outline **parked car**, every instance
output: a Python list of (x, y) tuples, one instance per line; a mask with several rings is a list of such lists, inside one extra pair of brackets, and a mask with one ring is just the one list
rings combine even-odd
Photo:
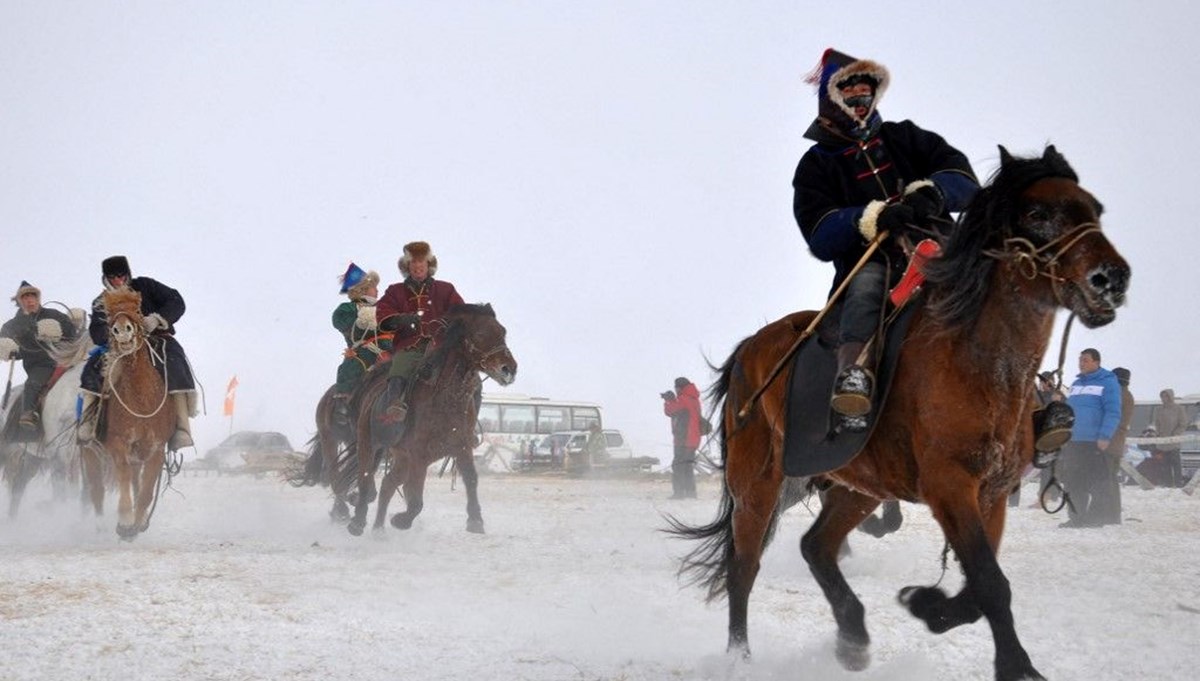
[[(538, 468), (561, 468), (567, 458), (581, 451), (585, 448), (589, 432), (584, 430), (554, 432), (544, 437), (531, 449), (514, 458), (514, 468), (518, 470)], [(592, 464), (596, 467), (625, 468), (649, 468), (659, 463), (659, 459), (652, 457), (635, 457), (627, 441), (619, 429), (604, 429), (606, 456), (601, 460), (593, 459)]]
[(294, 450), (285, 435), (276, 432), (242, 431), (231, 435), (216, 447), (210, 449), (197, 463), (196, 468), (214, 470), (220, 473), (244, 472), (259, 473), (284, 470), (298, 461), (303, 461), (304, 456)]

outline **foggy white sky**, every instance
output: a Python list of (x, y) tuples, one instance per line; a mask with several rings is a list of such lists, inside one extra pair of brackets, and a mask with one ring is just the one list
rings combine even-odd
[(1190, 128), (1200, 64), (1191, 47), (1198, 10), (1182, 3), (1150, 2), (1126, 9), (1089, 2), (1017, 2), (986, 10), (963, 3), (839, 3), (607, 2), (600, 3), (0, 2), (0, 288), (6, 300), (24, 278), (43, 288), (44, 298), (85, 307), (99, 290), (99, 260), (114, 253), (128, 254), (134, 271), (179, 288), (189, 305), (178, 332), (207, 390), (210, 415), (197, 423), (202, 450), (227, 430), (219, 399), (231, 374), (240, 376), (237, 426), (282, 430), (298, 441), (308, 437), (315, 400), (333, 379), (343, 343), (329, 323), (340, 274), (351, 259), (394, 283), (401, 245), (427, 239), (440, 259), (439, 277), (455, 283), (468, 301), (493, 303), (521, 366), (514, 392), (601, 402), (608, 422), (641, 442), (669, 446), (668, 426), (657, 395), (682, 373), (705, 387), (711, 380), (703, 356), (720, 363), (740, 339), (781, 314), (822, 304), (833, 269), (809, 255), (791, 215), (791, 178), (816, 101), (802, 79), (827, 45), (889, 66), (894, 84), (879, 106), (886, 119), (910, 119), (942, 134), (968, 155), (982, 179), (995, 170), (998, 142), (1016, 153), (1034, 153), (1053, 141), (1106, 207), (1105, 230), (1134, 267), (1130, 304), (1109, 329), (1072, 331), (1068, 368), (1083, 347), (1099, 347), (1106, 367), (1129, 366), (1138, 399), (1155, 398), (1161, 387), (1200, 393), (1195, 347), (1198, 297), (1188, 277), (1200, 247), (1196, 161), (1200, 145)]

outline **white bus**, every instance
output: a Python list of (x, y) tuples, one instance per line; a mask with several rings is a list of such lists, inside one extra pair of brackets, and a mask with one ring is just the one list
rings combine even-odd
[(478, 421), (481, 443), (474, 452), (480, 467), (498, 471), (510, 470), (530, 461), (539, 442), (549, 434), (562, 431), (585, 431), (594, 423), (603, 427), (601, 408), (597, 403), (561, 400), (516, 394), (493, 394), (483, 393)]

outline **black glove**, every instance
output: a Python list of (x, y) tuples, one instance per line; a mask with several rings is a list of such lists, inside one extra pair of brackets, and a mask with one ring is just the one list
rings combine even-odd
[(421, 318), (418, 315), (411, 313), (393, 315), (383, 320), (379, 325), (380, 329), (387, 332), (394, 332), (404, 330), (410, 330), (415, 329)]
[(915, 221), (914, 209), (903, 203), (895, 203), (887, 206), (880, 212), (876, 220), (877, 231), (888, 231), (893, 238), (898, 237), (911, 230), (911, 226)]
[(676, 399), (675, 393), (669, 390), (662, 393), (660, 393), (660, 397), (666, 400), (672, 400)]
[(902, 204), (910, 207), (914, 214), (915, 221), (920, 225), (925, 225), (933, 218), (940, 218), (944, 210), (944, 201), (941, 191), (934, 185), (926, 185), (905, 194), (902, 200)]

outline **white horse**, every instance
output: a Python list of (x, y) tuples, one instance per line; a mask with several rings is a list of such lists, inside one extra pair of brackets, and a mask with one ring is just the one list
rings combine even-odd
[[(84, 327), (75, 341), (59, 343), (49, 349), (51, 356), (61, 365), (69, 367), (58, 379), (46, 394), (41, 415), (42, 434), (40, 440), (34, 442), (0, 441), (0, 449), (5, 460), (4, 475), (10, 490), (9, 517), (16, 517), (27, 484), (40, 472), (49, 471), (55, 500), (62, 501), (67, 497), (70, 487), (80, 487), (80, 465), (79, 448), (76, 442), (76, 407), (84, 361), (93, 345)], [(20, 404), (20, 386), (14, 389), (7, 409), (11, 411), (14, 404)]]

